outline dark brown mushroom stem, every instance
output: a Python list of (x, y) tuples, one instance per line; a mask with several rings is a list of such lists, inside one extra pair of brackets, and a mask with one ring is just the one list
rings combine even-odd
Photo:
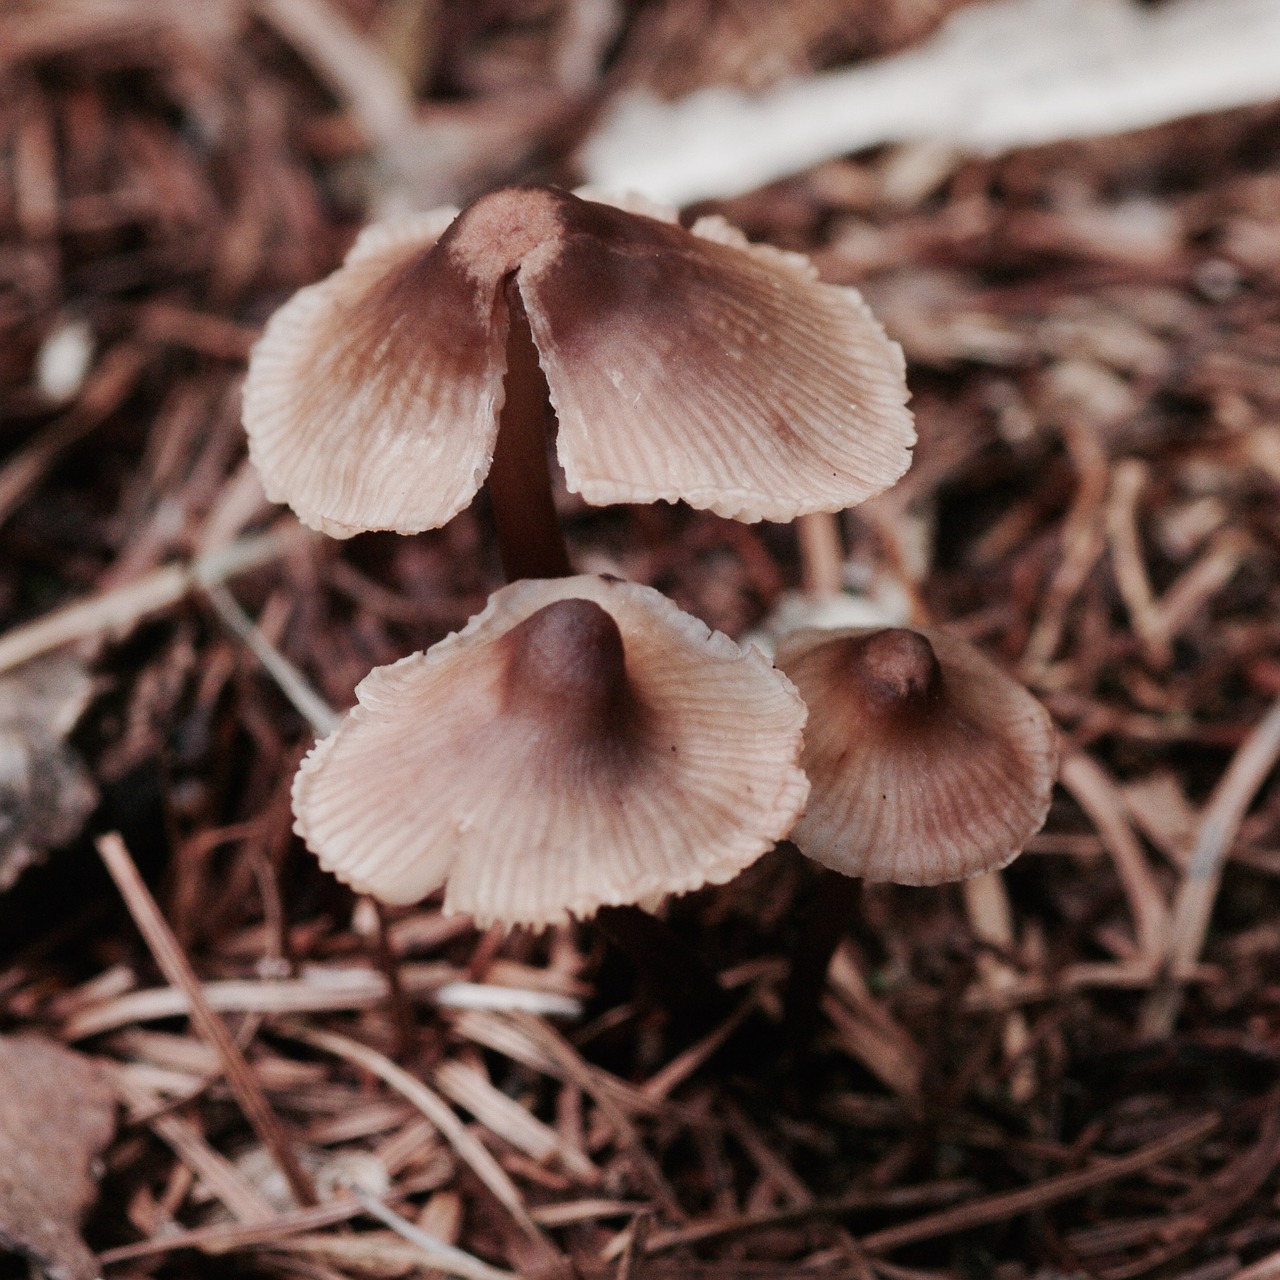
[(824, 868), (814, 889), (814, 894), (800, 922), (799, 942), (793, 957), (784, 998), (784, 1039), (792, 1045), (807, 1042), (816, 1029), (822, 996), (830, 963), (856, 909), (861, 895), (861, 881)]
[(493, 460), (487, 481), (504, 573), (509, 582), (527, 578), (567, 577), (573, 573), (554, 504), (548, 450), (549, 393), (520, 296), (512, 277), (506, 288), (509, 317), (505, 394)]
[(649, 999), (666, 1009), (678, 1036), (703, 1034), (731, 1012), (731, 999), (701, 956), (676, 934), (666, 922), (635, 905), (602, 907), (595, 918), (605, 937), (627, 957), (636, 970), (641, 988)]
[(387, 981), (389, 1002), (395, 1034), (393, 1057), (397, 1063), (408, 1062), (416, 1037), (416, 1022), (414, 1012), (400, 973), (399, 958), (391, 941), (388, 914), (382, 903), (370, 896), (365, 899), (373, 907), (376, 923), (376, 933), (374, 943), (374, 959)]
[[(572, 718), (588, 738), (598, 732), (600, 748), (612, 744), (619, 767), (630, 767), (619, 747), (643, 724), (644, 710), (636, 704), (626, 675), (623, 641), (615, 621), (600, 606), (586, 600), (565, 600), (546, 607), (508, 634), (508, 638), (519, 636), (522, 648), (513, 664), (512, 673), (525, 687), (518, 696), (574, 710)], [(703, 960), (661, 919), (634, 905), (603, 906), (595, 917), (606, 938), (626, 956), (636, 970), (641, 988), (649, 999), (667, 1009), (679, 1032), (697, 1034), (729, 1011), (726, 995)]]
[[(512, 278), (506, 289), (510, 318), (508, 333), (504, 404), (488, 483), (503, 570), (508, 580), (570, 576), (573, 572), (554, 506), (548, 457), (547, 422), (550, 405), (549, 393), (519, 293)], [(601, 908), (596, 918), (603, 933), (632, 962), (648, 994), (668, 1009), (676, 1023), (695, 1030), (727, 1012), (727, 997), (704, 961), (674, 934), (666, 923), (633, 904)]]
[(844, 590), (843, 575), (844, 550), (841, 541), (838, 518), (834, 513), (816, 512), (798, 517), (795, 524), (802, 568), (802, 582), (805, 593), (815, 600), (838, 595)]

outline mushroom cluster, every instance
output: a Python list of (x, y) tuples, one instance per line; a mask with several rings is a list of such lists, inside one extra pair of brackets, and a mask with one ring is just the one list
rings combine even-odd
[[(781, 649), (777, 665), (707, 628), (646, 586), (574, 574), (550, 496), (550, 423), (567, 486), (592, 504), (680, 501), (741, 521), (784, 520), (847, 508), (887, 488), (906, 471), (914, 439), (902, 357), (855, 290), (822, 283), (807, 258), (752, 243), (718, 217), (681, 227), (673, 211), (535, 186), (494, 191), (468, 207), (400, 219), (365, 231), (337, 273), (298, 294), (272, 318), (251, 360), (243, 408), (251, 454), (271, 499), (288, 502), (304, 522), (340, 538), (372, 528), (408, 534), (445, 524), (487, 483), (501, 558), (509, 583), (462, 632), (365, 678), (348, 718), (305, 759), (293, 788), (297, 829), (327, 869), (386, 902), (412, 902), (443, 886), (445, 907), (489, 921), (538, 925), (726, 881), (787, 834), (810, 856), (844, 874), (931, 884), (1004, 864), (1043, 820), (1053, 765), (1053, 734), (1039, 705), (967, 645), (937, 632), (796, 635)], [(1005, 807), (981, 817), (971, 802), (985, 788)]]

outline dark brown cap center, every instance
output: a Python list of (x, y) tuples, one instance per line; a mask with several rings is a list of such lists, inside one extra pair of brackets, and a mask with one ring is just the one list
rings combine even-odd
[(611, 614), (591, 600), (573, 598), (555, 601), (529, 616), (500, 639), (510, 654), (505, 691), (505, 709), (563, 726), (585, 738), (607, 737), (624, 729), (633, 702), (628, 682), (622, 636)]
[(922, 704), (938, 693), (941, 677), (940, 666), (932, 645), (926, 637), (909, 629), (893, 628), (876, 632), (855, 642), (849, 653), (852, 670), (872, 700), (879, 703)]

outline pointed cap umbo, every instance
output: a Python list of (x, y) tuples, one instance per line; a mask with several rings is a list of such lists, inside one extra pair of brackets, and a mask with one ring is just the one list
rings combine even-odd
[(509, 285), (519, 291), (559, 421), (558, 452), (569, 487), (593, 504), (679, 500), (740, 520), (789, 520), (800, 514), (851, 506), (890, 486), (908, 468), (914, 438), (901, 355), (855, 290), (821, 283), (807, 258), (749, 242), (720, 218), (703, 218), (687, 231), (670, 211), (633, 201), (625, 208), (533, 186), (492, 192), (456, 216), (449, 209), (369, 228), (336, 274), (302, 291), (273, 316), (251, 358), (243, 411), (252, 455), (271, 499), (289, 503), (304, 522), (338, 536), (374, 528), (409, 533), (441, 525), (469, 503), (489, 471), (502, 404)]
[(606, 578), (582, 576), (516, 583), (495, 593), (484, 613), (428, 651), (375, 670), (357, 688), (358, 703), (340, 727), (305, 758), (293, 788), (296, 828), (325, 867), (354, 888), (391, 903), (412, 903), (444, 884), (446, 910), (467, 913), (483, 923), (542, 925), (730, 879), (787, 833), (809, 790), (798, 764), (805, 710), (791, 685), (754, 649), (741, 649), (646, 587)]
[(1049, 716), (1035, 698), (967, 642), (939, 630), (849, 628), (835, 631), (805, 630), (784, 638), (775, 661), (791, 678), (810, 709), (802, 763), (813, 785), (807, 808), (790, 837), (809, 858), (846, 875), (913, 885), (928, 885), (962, 879), (1007, 865), (1045, 821), (1057, 768), (1056, 734)]

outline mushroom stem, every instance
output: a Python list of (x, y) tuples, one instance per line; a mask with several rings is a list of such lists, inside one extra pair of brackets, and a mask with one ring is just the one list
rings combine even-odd
[(704, 960), (676, 934), (666, 922), (635, 905), (603, 906), (596, 915), (596, 921), (607, 939), (630, 960), (650, 998), (667, 1009), (680, 1028), (702, 1033), (729, 1012), (729, 997)]
[(510, 283), (506, 290), (509, 312), (505, 396), (488, 484), (502, 566), (508, 582), (529, 578), (569, 577), (573, 572), (554, 506), (548, 452), (547, 423), (551, 399), (518, 290)]
[(817, 512), (799, 516), (795, 522), (800, 553), (804, 591), (809, 596), (816, 599), (840, 594), (844, 588), (843, 574), (844, 556), (837, 515), (829, 512)]
[(824, 868), (801, 925), (800, 942), (794, 954), (784, 998), (786, 1039), (795, 1044), (807, 1042), (816, 1027), (828, 969), (835, 951), (859, 902), (861, 885), (858, 880)]
[(416, 1039), (416, 1023), (414, 1013), (400, 973), (399, 958), (390, 938), (390, 925), (386, 909), (377, 899), (370, 897), (366, 899), (372, 906), (376, 922), (376, 932), (374, 940), (374, 960), (387, 981), (389, 1004), (395, 1035), (394, 1060), (401, 1063), (407, 1061)]

